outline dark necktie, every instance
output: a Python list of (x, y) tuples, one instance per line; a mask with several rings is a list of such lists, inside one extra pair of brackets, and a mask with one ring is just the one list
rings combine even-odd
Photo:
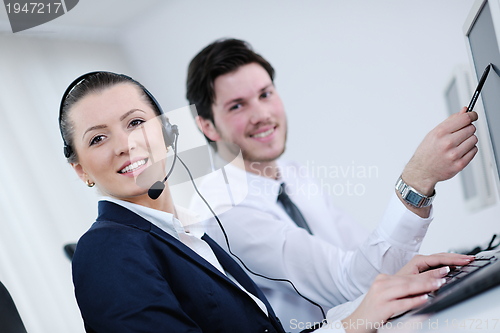
[(296, 224), (300, 227), (306, 229), (312, 236), (312, 232), (302, 214), (296, 205), (292, 201), (287, 194), (285, 189), (286, 187), (285, 183), (280, 184), (280, 191), (277, 200), (282, 203), (285, 211)]

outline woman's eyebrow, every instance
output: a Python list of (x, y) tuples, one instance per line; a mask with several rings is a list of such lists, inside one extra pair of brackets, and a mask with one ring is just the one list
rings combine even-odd
[[(95, 125), (97, 126), (93, 126), (87, 129), (82, 136), (82, 142), (87, 132), (98, 129), (102, 129), (107, 127), (107, 125)], [(131, 114), (137, 111), (139, 111), (144, 113), (146, 112), (140, 109), (133, 109), (129, 111), (128, 111), (120, 117), (120, 121), (122, 121), (126, 118)]]
[(137, 111), (139, 111), (144, 113), (146, 112), (140, 109), (133, 109), (127, 112), (123, 115), (120, 117), (120, 121), (122, 121), (126, 118), (131, 114)]
[(87, 132), (98, 129), (102, 129), (108, 127), (105, 125), (95, 125), (97, 126), (93, 126), (87, 129), (82, 136), (82, 141), (83, 141), (85, 136)]

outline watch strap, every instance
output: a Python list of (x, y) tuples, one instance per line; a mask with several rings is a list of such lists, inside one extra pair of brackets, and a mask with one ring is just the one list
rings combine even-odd
[(404, 182), (400, 175), (395, 185), (395, 190), (400, 194), (404, 201), (414, 207), (419, 208), (427, 207), (431, 205), (434, 199), (436, 194), (435, 189), (430, 197), (422, 194), (412, 187)]

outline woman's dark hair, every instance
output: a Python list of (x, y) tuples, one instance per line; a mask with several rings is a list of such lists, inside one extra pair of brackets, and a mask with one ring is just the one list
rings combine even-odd
[(234, 39), (219, 39), (206, 47), (193, 58), (188, 68), (187, 84), (187, 90), (186, 97), (190, 104), (195, 104), (198, 114), (193, 114), (194, 118), (198, 115), (203, 118), (214, 122), (212, 106), (215, 99), (214, 82), (217, 77), (237, 70), (240, 67), (252, 63), (256, 63), (262, 66), (267, 72), (273, 82), (275, 73), (273, 67), (261, 56), (253, 51), (251, 45), (245, 41)]
[(69, 116), (70, 111), (73, 105), (89, 94), (93, 93), (97, 93), (102, 91), (117, 84), (124, 83), (129, 83), (133, 84), (139, 88), (142, 95), (154, 111), (156, 115), (162, 115), (157, 105), (147, 93), (145, 89), (140, 83), (125, 75), (108, 72), (92, 72), (81, 76), (71, 83), (63, 96), (60, 107), (59, 124), (61, 133), (65, 146), (65, 155), (69, 163), (75, 163), (79, 161), (73, 146), (74, 124), (70, 121)]

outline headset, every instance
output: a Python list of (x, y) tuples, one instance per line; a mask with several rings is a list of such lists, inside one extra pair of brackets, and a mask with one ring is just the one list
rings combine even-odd
[(166, 147), (172, 146), (174, 149), (174, 160), (170, 169), (163, 181), (158, 181), (152, 185), (148, 192), (151, 199), (155, 200), (160, 196), (165, 186), (164, 184), (172, 172), (177, 158), (177, 139), (179, 134), (177, 125), (171, 125), (168, 119), (165, 115), (160, 105), (155, 98), (142, 84), (128, 76), (127, 75), (104, 71), (94, 71), (82, 75), (75, 79), (68, 87), (62, 97), (59, 112), (59, 126), (64, 145), (64, 154), (66, 158), (69, 158), (73, 152), (72, 148), (67, 144), (62, 133), (61, 120), (64, 104), (67, 98), (76, 87), (90, 77), (95, 75), (104, 74), (108, 74), (117, 75), (139, 86), (151, 100), (159, 112), (162, 125), (162, 131), (164, 140)]
[(256, 276), (273, 281), (284, 282), (288, 282), (299, 296), (319, 308), (325, 321), (326, 317), (323, 308), (318, 304), (300, 293), (292, 282), (286, 279), (274, 278), (268, 277), (253, 271), (235, 254), (231, 250), (228, 237), (223, 226), (218, 217), (209, 204), (201, 194), (196, 185), (193, 177), (189, 169), (177, 153), (177, 141), (179, 134), (177, 125), (171, 125), (158, 102), (150, 92), (141, 84), (127, 75), (104, 71), (94, 71), (82, 75), (73, 81), (68, 87), (63, 95), (60, 106), (59, 113), (59, 124), (64, 146), (64, 154), (67, 159), (72, 153), (72, 148), (66, 142), (62, 134), (61, 119), (64, 103), (66, 99), (71, 93), (73, 89), (84, 81), (89, 77), (101, 73), (106, 73), (120, 76), (138, 85), (150, 98), (159, 111), (162, 124), (163, 135), (166, 147), (172, 146), (174, 150), (174, 160), (170, 169), (163, 181), (158, 181), (152, 185), (148, 192), (148, 196), (155, 201), (161, 194), (165, 186), (164, 184), (172, 172), (177, 158), (182, 163), (188, 174), (196, 192), (207, 206), (213, 215), (222, 231), (224, 237), (228, 248), (228, 252), (238, 260), (247, 271)]

